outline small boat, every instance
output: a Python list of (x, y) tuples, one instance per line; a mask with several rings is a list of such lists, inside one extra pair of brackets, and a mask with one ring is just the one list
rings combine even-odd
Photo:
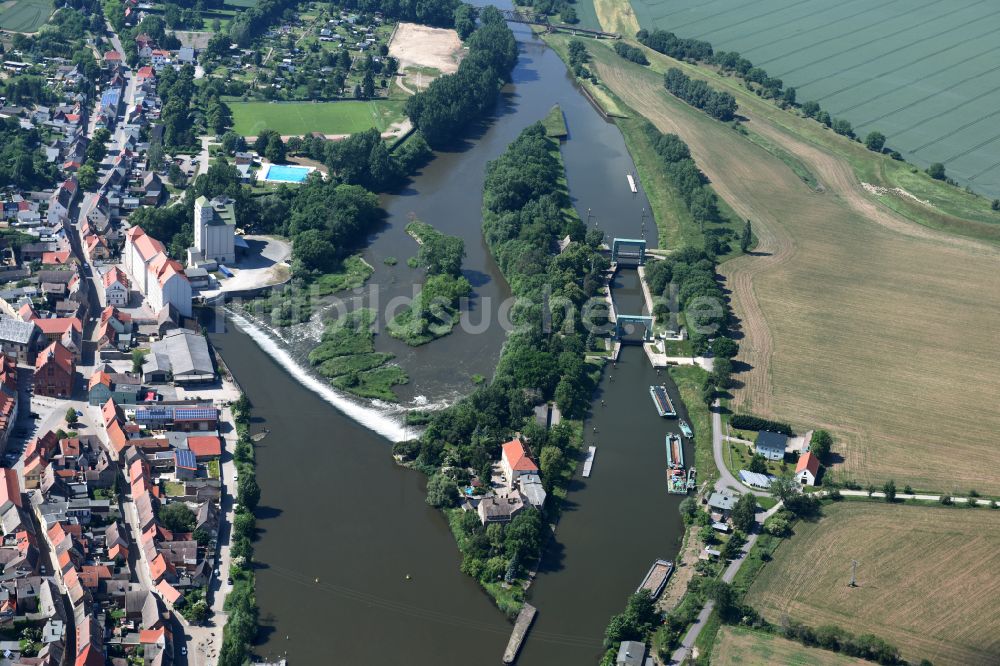
[(672, 417), (676, 416), (676, 412), (667, 392), (666, 387), (662, 385), (650, 385), (649, 390), (650, 394), (658, 413), (662, 417)]
[(688, 470), (687, 481), (687, 491), (696, 490), (696, 469), (693, 467)]
[(680, 420), (678, 425), (684, 436), (689, 438), (693, 436), (693, 432), (691, 428), (688, 423), (684, 420)]

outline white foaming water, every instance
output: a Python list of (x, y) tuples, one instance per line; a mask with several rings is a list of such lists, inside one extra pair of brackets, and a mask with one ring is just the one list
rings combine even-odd
[(359, 404), (338, 393), (330, 386), (314, 376), (294, 359), (288, 352), (260, 327), (232, 310), (227, 308), (230, 318), (239, 329), (251, 337), (258, 346), (295, 377), (299, 382), (350, 418), (362, 425), (394, 442), (406, 439), (406, 430), (403, 425), (385, 413), (373, 407)]

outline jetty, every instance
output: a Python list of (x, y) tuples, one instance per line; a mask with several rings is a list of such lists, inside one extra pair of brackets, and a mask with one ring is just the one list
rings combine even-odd
[(666, 584), (673, 570), (673, 563), (669, 561), (661, 559), (656, 559), (636, 590), (636, 592), (647, 590), (654, 601), (659, 596)]
[(596, 446), (589, 446), (583, 465), (582, 476), (586, 478), (590, 477), (593, 463), (596, 452)]
[(503, 656), (503, 664), (513, 664), (530, 627), (537, 614), (537, 609), (525, 602), (515, 621), (514, 627)]
[(634, 194), (638, 192), (633, 175), (629, 172), (626, 176), (631, 192)]
[(664, 385), (651, 385), (649, 388), (650, 394), (658, 413), (662, 417), (675, 417), (676, 413), (675, 409), (671, 401), (666, 388)]

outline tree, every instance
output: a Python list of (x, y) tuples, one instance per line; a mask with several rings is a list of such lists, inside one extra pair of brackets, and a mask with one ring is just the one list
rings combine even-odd
[(141, 373), (146, 356), (145, 352), (140, 349), (132, 350), (131, 358), (132, 362), (132, 373)]
[(865, 144), (868, 149), (874, 152), (881, 153), (885, 143), (886, 137), (881, 132), (873, 131), (868, 133), (865, 139)]
[(550, 492), (561, 474), (565, 464), (564, 456), (562, 452), (559, 448), (552, 446), (544, 446), (539, 455), (539, 464), (546, 489)]
[(286, 157), (285, 145), (280, 136), (275, 132), (270, 137), (263, 155), (272, 163), (281, 163), (285, 161)]
[(698, 510), (698, 504), (696, 499), (692, 497), (686, 497), (679, 505), (678, 509), (686, 523), (693, 520)]
[(370, 69), (366, 71), (361, 84), (362, 90), (362, 97), (365, 99), (370, 99), (374, 96), (375, 88), (374, 77), (372, 72)]
[(873, 484), (869, 483), (866, 487), (866, 490), (868, 497), (872, 497), (873, 493), (877, 491), (877, 487)]
[(731, 518), (735, 528), (745, 533), (749, 533), (753, 528), (757, 506), (756, 498), (750, 493), (744, 493), (737, 502), (731, 513)]
[(100, 128), (95, 132), (86, 149), (86, 160), (99, 164), (103, 160), (106, 155), (106, 143), (110, 140), (111, 136), (110, 132), (105, 128)]
[(232, 155), (236, 152), (244, 151), (246, 148), (246, 143), (244, 137), (230, 130), (225, 132), (221, 141), (223, 150), (228, 154)]
[(883, 491), (885, 496), (885, 500), (888, 504), (894, 502), (896, 495), (896, 486), (894, 480), (890, 479), (884, 483), (883, 487)]
[(741, 237), (740, 246), (742, 252), (747, 252), (752, 242), (752, 222), (747, 218)]
[(732, 359), (737, 355), (739, 348), (738, 344), (731, 338), (721, 336), (714, 339), (711, 345), (712, 354), (717, 357)]
[(305, 270), (310, 271), (325, 272), (334, 265), (336, 258), (335, 246), (329, 241), (324, 232), (318, 229), (309, 229), (294, 236), (293, 243), (293, 255)]
[(853, 139), (855, 135), (851, 123), (847, 120), (842, 118), (838, 118), (833, 121), (831, 127), (836, 133)]
[(430, 478), (427, 484), (427, 495), (426, 500), (427, 504), (439, 508), (445, 508), (454, 506), (456, 498), (456, 493), (454, 483), (443, 474), (437, 473)]
[(766, 474), (768, 470), (766, 460), (761, 454), (755, 453), (752, 457), (748, 466), (748, 471), (760, 474)]
[(66, 423), (71, 427), (75, 425), (78, 421), (78, 417), (76, 409), (73, 407), (68, 407), (65, 416)]
[(98, 181), (96, 169), (89, 163), (85, 163), (78, 169), (77, 176), (80, 187), (84, 190), (93, 190), (97, 188)]
[(809, 445), (809, 451), (818, 458), (821, 463), (825, 463), (829, 455), (832, 445), (832, 437), (828, 431), (820, 429), (814, 432)]
[(784, 502), (798, 493), (798, 487), (795, 482), (791, 477), (785, 477), (784, 476), (773, 479), (769, 488), (771, 496), (780, 501)]
[(197, 527), (192, 534), (192, 538), (202, 547), (207, 547), (211, 540), (211, 534), (203, 527)]
[(196, 517), (193, 511), (183, 502), (171, 502), (159, 510), (159, 518), (165, 527), (172, 532), (179, 533), (190, 532), (195, 528), (196, 522)]
[(934, 179), (939, 180), (946, 180), (946, 172), (944, 164), (940, 163), (932, 163), (927, 169), (927, 174)]
[(260, 498), (260, 489), (256, 481), (254, 473), (248, 469), (240, 470), (237, 487), (237, 499), (240, 505), (249, 511), (253, 511), (256, 507)]

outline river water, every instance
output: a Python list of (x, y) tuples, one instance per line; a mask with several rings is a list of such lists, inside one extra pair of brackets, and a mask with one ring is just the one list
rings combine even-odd
[[(263, 625), (257, 652), (264, 657), (286, 656), (295, 664), (456, 664), (478, 659), (499, 660), (511, 628), (474, 581), (459, 572), (460, 555), (440, 513), (426, 506), (423, 475), (393, 465), (389, 441), (408, 434), (390, 409), (337, 396), (302, 364), (318, 327), (282, 339), (237, 317), (237, 326), (219, 327), (210, 337), (253, 404), (256, 429), (270, 430), (256, 450), (263, 505), (258, 512), (257, 593)], [(524, 127), (542, 118), (556, 102), (563, 107), (571, 135), (563, 147), (570, 190), (581, 216), (600, 226), (608, 236), (640, 237), (645, 196), (631, 194), (624, 174), (635, 171), (618, 129), (601, 118), (574, 86), (558, 56), (520, 26), (514, 26), (522, 53), (493, 120), (459, 150), (440, 154), (403, 192), (382, 197), (388, 223), (374, 237), (365, 257), (376, 268), (366, 298), (377, 298), (380, 309), (395, 296), (409, 295), (420, 274), (404, 266), (417, 247), (402, 228), (415, 217), (466, 240), (465, 273), (475, 287), (471, 321), (486, 324), (479, 333), (462, 330), (414, 350), (383, 335), (376, 336), (377, 348), (394, 352), (413, 380), (399, 392), (403, 402), (451, 400), (471, 389), (470, 375), (491, 376), (505, 335), (496, 314), (509, 291), (483, 243), (479, 224), (484, 169)], [(681, 529), (675, 503), (665, 493), (663, 437), (669, 422), (657, 417), (648, 395), (648, 384), (669, 382), (650, 367), (639, 347), (626, 347), (616, 367), (606, 370), (586, 432), (599, 449), (592, 478), (575, 480), (566, 511), (530, 595), (540, 612), (519, 664), (592, 664), (600, 654), (600, 638), (609, 615), (620, 610), (655, 557), (673, 557)], [(642, 307), (635, 271), (622, 271), (616, 278), (615, 300), (626, 313)], [(655, 246), (655, 227), (647, 222), (645, 236)], [(395, 267), (382, 262), (387, 256), (400, 260)]]

